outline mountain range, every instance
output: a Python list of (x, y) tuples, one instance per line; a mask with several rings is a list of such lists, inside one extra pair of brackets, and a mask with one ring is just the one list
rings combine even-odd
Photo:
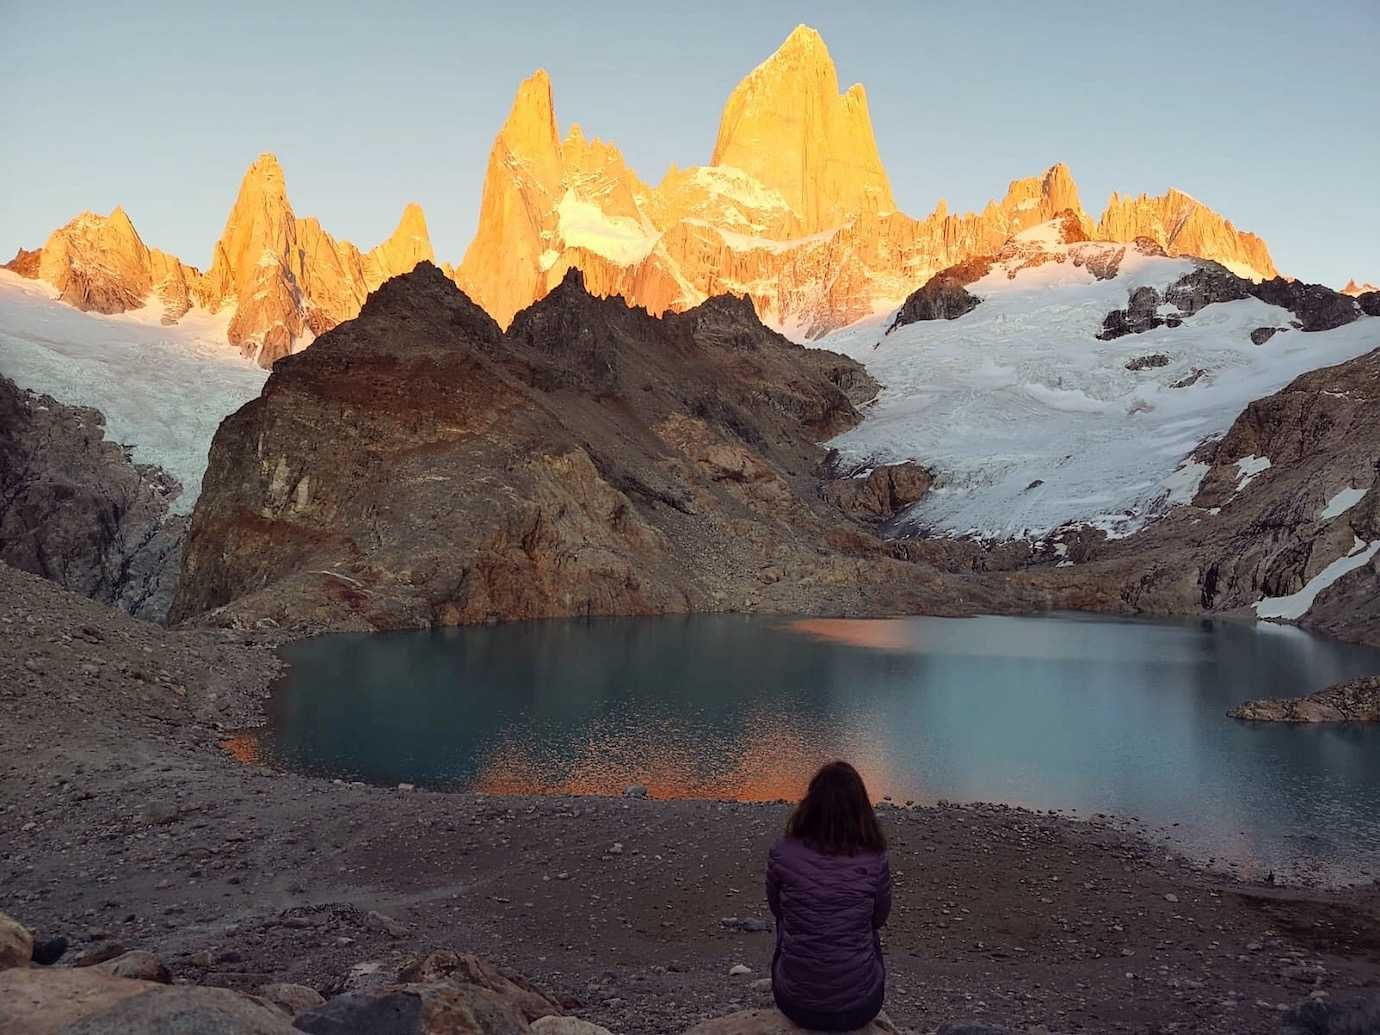
[[(1013, 180), (1004, 196), (975, 213), (952, 215), (943, 200), (921, 220), (898, 211), (872, 128), (865, 89), (857, 83), (842, 91), (825, 42), (814, 29), (799, 25), (777, 51), (742, 80), (728, 98), (708, 165), (670, 169), (655, 188), (638, 178), (614, 144), (586, 136), (577, 124), (559, 136), (550, 78), (540, 70), (523, 82), (490, 153), (477, 230), (459, 265), (439, 267), (502, 326), (578, 268), (589, 291), (602, 296), (618, 295), (654, 314), (685, 310), (724, 292), (749, 298), (764, 322), (797, 340), (813, 339), (894, 307), (937, 272), (973, 255), (991, 254), (1012, 236), (1070, 210), (1088, 237), (1122, 243), (1148, 237), (1168, 254), (1210, 258), (1252, 281), (1279, 275), (1265, 243), (1184, 192), (1112, 198), (1096, 222), (1084, 210), (1073, 175), (1061, 162), (1039, 176)], [(52, 285), (63, 301), (85, 310), (111, 314), (160, 305), (164, 322), (178, 322), (192, 307), (228, 315), (226, 338), (265, 367), (358, 313), (367, 295), (386, 280), (435, 257), (421, 206), (407, 204), (394, 235), (368, 252), (329, 234), (315, 218), (298, 218), (288, 199), (282, 167), (266, 153), (250, 164), (206, 272), (144, 242), (121, 207), (104, 216), (86, 211), (52, 233), (39, 250), (21, 250), (6, 268)]]

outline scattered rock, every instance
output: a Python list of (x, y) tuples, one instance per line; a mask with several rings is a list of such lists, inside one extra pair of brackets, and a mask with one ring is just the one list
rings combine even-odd
[(165, 984), (170, 984), (172, 980), (171, 974), (156, 954), (143, 950), (132, 950), (106, 961), (92, 965), (92, 969), (115, 976)]
[(728, 975), (731, 977), (741, 977), (750, 975), (753, 972), (751, 968), (743, 964), (736, 964), (729, 968)]
[(1162, 353), (1157, 353), (1134, 358), (1128, 361), (1125, 365), (1126, 370), (1137, 371), (1145, 369), (1163, 367), (1169, 364), (1170, 358)]
[(368, 911), (364, 917), (364, 925), (371, 929), (380, 931), (394, 938), (404, 938), (409, 931), (405, 925), (393, 918), (376, 911)]
[(726, 917), (720, 919), (720, 925), (725, 928), (748, 933), (757, 933), (771, 931), (771, 925), (769, 921), (759, 918), (748, 918)]
[(1206, 370), (1199, 368), (1194, 368), (1189, 374), (1171, 383), (1169, 387), (1175, 389), (1187, 388), (1197, 383), (1206, 376)]
[(112, 960), (124, 954), (127, 950), (125, 946), (118, 942), (106, 942), (106, 943), (90, 948), (77, 957), (72, 966), (77, 967), (89, 967)]
[(298, 1013), (322, 1005), (325, 1001), (324, 997), (314, 989), (298, 984), (276, 982), (259, 986), (256, 994), (261, 998), (285, 1011), (290, 1016), (294, 1016)]

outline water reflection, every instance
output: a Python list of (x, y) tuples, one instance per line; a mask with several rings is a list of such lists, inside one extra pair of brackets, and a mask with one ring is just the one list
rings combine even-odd
[(819, 762), (841, 755), (859, 765), (875, 794), (901, 800), (985, 800), (1178, 822), (1192, 849), (1281, 869), (1299, 860), (1359, 868), (1380, 858), (1380, 729), (1335, 727), (1301, 729), (1241, 724), (1225, 718), (1227, 708), (1251, 696), (1298, 693), (1380, 669), (1380, 654), (1286, 630), (1225, 622), (1132, 622), (1089, 617), (792, 621), (733, 616), (554, 622), (378, 636), (343, 635), (295, 644), (286, 650), (294, 669), (270, 702), (270, 727), (232, 740), (237, 756), (386, 784), (404, 781), (501, 793), (614, 793), (640, 782), (659, 797), (794, 798)]

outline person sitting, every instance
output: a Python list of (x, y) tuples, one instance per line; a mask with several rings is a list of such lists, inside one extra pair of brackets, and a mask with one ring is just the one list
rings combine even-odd
[(881, 1012), (885, 993), (885, 969), (879, 931), (886, 922), (891, 906), (891, 881), (886, 841), (860, 774), (847, 762), (837, 761), (824, 765), (811, 780), (807, 792), (790, 817), (784, 835), (770, 849), (766, 875), (766, 898), (776, 921), (776, 943), (772, 966), (772, 987), (777, 1008), (799, 1027), (824, 1031), (848, 1031), (866, 1026)]

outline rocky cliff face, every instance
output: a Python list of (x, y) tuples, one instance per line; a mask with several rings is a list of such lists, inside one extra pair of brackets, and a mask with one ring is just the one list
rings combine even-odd
[(1131, 241), (1143, 237), (1155, 241), (1171, 256), (1189, 256), (1215, 260), (1240, 276), (1255, 281), (1279, 276), (1264, 241), (1254, 234), (1237, 230), (1232, 223), (1191, 196), (1176, 189), (1171, 189), (1163, 195), (1156, 197), (1143, 194), (1135, 198), (1112, 194), (1097, 226), (1097, 237), (1108, 240)]
[(225, 420), (216, 437), (188, 541), (174, 618), (187, 618), (220, 608), (211, 621), (273, 620), (294, 628), (388, 628), (569, 615), (668, 613), (710, 609), (844, 611), (861, 606), (860, 585), (875, 585), (888, 600), (934, 595), (940, 608), (957, 606), (927, 571), (894, 559), (882, 543), (819, 496), (820, 441), (859, 420), (854, 405), (877, 390), (859, 365), (829, 352), (802, 349), (762, 326), (746, 302), (723, 297), (663, 318), (588, 294), (574, 271), (540, 302), (517, 314), (506, 334), (433, 266), (425, 264), (373, 294), (359, 316), (276, 366), (261, 396)]
[(46, 578), (83, 595), (115, 605), (135, 616), (161, 622), (170, 606), (186, 518), (168, 518), (169, 504), (182, 487), (161, 469), (132, 463), (123, 447), (105, 440), (102, 414), (92, 409), (66, 406), (49, 397), (18, 389), (13, 382), (0, 376), (0, 562)]
[(741, 81), (725, 103), (710, 166), (739, 169), (781, 196), (798, 218), (805, 234), (833, 229), (863, 213), (882, 215), (897, 208), (875, 143), (864, 87), (856, 83), (841, 95), (835, 67), (821, 36), (812, 28), (800, 24), (776, 52)]
[(415, 203), (407, 206), (397, 229), (387, 241), (367, 253), (328, 234), (314, 218), (297, 219), (288, 200), (282, 169), (274, 155), (263, 154), (248, 168), (206, 273), (144, 243), (126, 213), (118, 206), (108, 217), (85, 212), (52, 234), (38, 252), (22, 252), (6, 267), (55, 286), (63, 301), (83, 310), (114, 314), (161, 304), (163, 323), (176, 323), (194, 306), (213, 312), (234, 310), (228, 329), (228, 340), (265, 367), (336, 324), (357, 314), (367, 294), (390, 277), (409, 271), (420, 261), (434, 259), (423, 213)]
[(817, 32), (803, 25), (735, 88), (725, 105), (709, 166), (670, 170), (655, 188), (641, 182), (610, 143), (587, 141), (577, 127), (560, 143), (549, 78), (541, 71), (522, 84), (491, 152), (477, 233), (454, 279), (504, 327), (516, 312), (557, 285), (569, 268), (579, 268), (594, 294), (621, 296), (655, 314), (684, 310), (725, 291), (749, 298), (761, 319), (797, 338), (814, 338), (896, 305), (935, 273), (974, 256), (993, 254), (1007, 239), (1068, 210), (1084, 234), (1127, 244), (1142, 237), (1176, 253), (1214, 258), (1255, 279), (1276, 273), (1264, 244), (1176, 190), (1159, 199), (1114, 200), (1098, 226), (1086, 214), (1070, 171), (1059, 163), (1042, 175), (1012, 181), (1005, 195), (977, 213), (952, 215), (943, 201), (921, 220), (897, 211), (875, 141), (864, 91), (858, 84), (841, 93), (833, 61)]

